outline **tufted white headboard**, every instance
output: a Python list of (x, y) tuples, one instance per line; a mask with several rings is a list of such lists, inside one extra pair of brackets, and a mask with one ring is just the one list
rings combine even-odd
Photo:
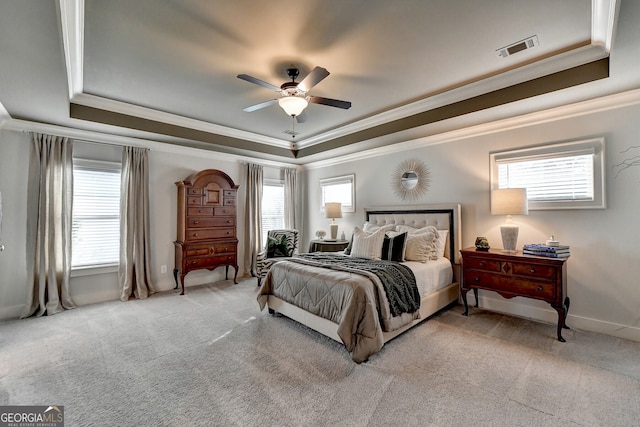
[(365, 217), (371, 224), (379, 226), (393, 223), (399, 225), (407, 225), (415, 228), (419, 228), (430, 225), (434, 226), (440, 230), (449, 230), (447, 245), (445, 248), (445, 256), (455, 264), (460, 263), (460, 253), (462, 236), (461, 233), (461, 209), (459, 204), (439, 204), (435, 205), (424, 205), (416, 206), (365, 208)]

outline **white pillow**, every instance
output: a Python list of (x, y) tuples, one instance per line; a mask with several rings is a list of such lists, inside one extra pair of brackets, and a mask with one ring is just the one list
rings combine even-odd
[(386, 232), (381, 228), (373, 232), (368, 232), (363, 230), (358, 227), (355, 227), (353, 235), (353, 245), (351, 251), (351, 257), (360, 257), (372, 259), (380, 259), (382, 254), (382, 246)]
[(405, 252), (405, 259), (408, 261), (418, 261), (424, 263), (431, 259), (436, 259), (435, 246), (436, 234), (429, 231), (419, 233), (409, 234), (408, 235)]
[[(427, 259), (435, 260), (444, 255), (439, 255), (437, 254), (444, 253), (444, 245), (441, 251), (437, 244), (439, 237), (439, 231), (433, 226), (426, 226), (418, 229), (407, 225), (397, 225), (395, 229), (399, 232), (408, 232), (407, 248), (412, 237), (414, 237), (423, 234), (433, 234), (433, 241), (427, 239), (429, 245)], [(426, 262), (426, 260), (423, 261), (423, 248), (420, 248), (419, 253), (414, 253), (414, 256), (418, 259), (411, 259), (417, 261)], [(443, 241), (446, 245), (446, 236)], [(421, 245), (425, 242), (419, 241)]]
[(385, 232), (390, 231), (394, 231), (395, 227), (395, 223), (387, 224), (382, 226), (378, 226), (370, 223), (371, 222), (366, 221), (363, 225), (362, 230), (369, 232), (373, 232), (378, 230), (382, 228)]
[(447, 242), (448, 232), (448, 230), (437, 230), (438, 234), (438, 238), (437, 236), (435, 243), (436, 253), (437, 258), (440, 258), (445, 257), (445, 250)]

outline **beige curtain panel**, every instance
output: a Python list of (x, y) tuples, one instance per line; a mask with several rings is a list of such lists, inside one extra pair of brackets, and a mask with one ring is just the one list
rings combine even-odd
[(72, 141), (67, 138), (34, 133), (31, 155), (30, 176), (28, 186), (28, 217), (27, 256), (32, 259), (33, 270), (28, 272), (28, 277), (32, 278), (27, 297), (27, 304), (21, 317), (51, 315), (76, 307), (69, 295), (69, 282), (71, 266), (71, 236), (72, 222), (73, 176)]
[(297, 191), (297, 179), (296, 181), (297, 174), (296, 169), (288, 168), (283, 169), (284, 177), (284, 229), (297, 229), (297, 226), (295, 216), (295, 203)]
[(121, 300), (126, 301), (131, 297), (142, 299), (146, 298), (156, 292), (151, 281), (150, 258), (149, 184), (148, 175), (148, 149), (134, 147), (123, 147), (122, 156), (121, 191), (120, 218), (120, 250), (119, 273), (119, 287)]
[(261, 239), (262, 232), (261, 215), (261, 209), (263, 190), (263, 169), (261, 165), (247, 163), (246, 188), (245, 235), (244, 249), (244, 256), (245, 274), (255, 276), (256, 274), (256, 260), (262, 244)]

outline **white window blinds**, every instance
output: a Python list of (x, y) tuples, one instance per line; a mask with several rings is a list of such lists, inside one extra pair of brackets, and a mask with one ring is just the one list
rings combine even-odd
[(604, 189), (604, 138), (590, 140), (556, 144), (491, 154), (492, 180), (492, 188), (526, 188), (530, 209), (605, 208)]
[(120, 165), (108, 162), (93, 161), (81, 159), (74, 159), (73, 219), (72, 232), (72, 267), (92, 267), (119, 263), (119, 242), (120, 236), (119, 229), (120, 187)]
[(262, 238), (262, 242), (266, 244), (267, 238), (267, 233), (269, 230), (280, 229), (284, 229), (284, 186), (282, 182), (270, 181), (265, 180), (263, 184), (263, 194), (261, 210)]

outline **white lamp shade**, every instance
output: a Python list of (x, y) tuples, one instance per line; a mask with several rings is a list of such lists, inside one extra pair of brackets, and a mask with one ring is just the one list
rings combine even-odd
[(528, 215), (528, 204), (526, 188), (509, 188), (507, 189), (502, 189), (492, 190), (491, 195), (491, 213), (494, 215)]
[(326, 203), (325, 204), (325, 217), (328, 218), (342, 218), (341, 203), (333, 202), (328, 202)]
[(304, 109), (308, 106), (308, 101), (304, 97), (292, 96), (287, 96), (279, 99), (278, 102), (280, 106), (285, 112), (287, 115), (295, 117), (301, 114)]

